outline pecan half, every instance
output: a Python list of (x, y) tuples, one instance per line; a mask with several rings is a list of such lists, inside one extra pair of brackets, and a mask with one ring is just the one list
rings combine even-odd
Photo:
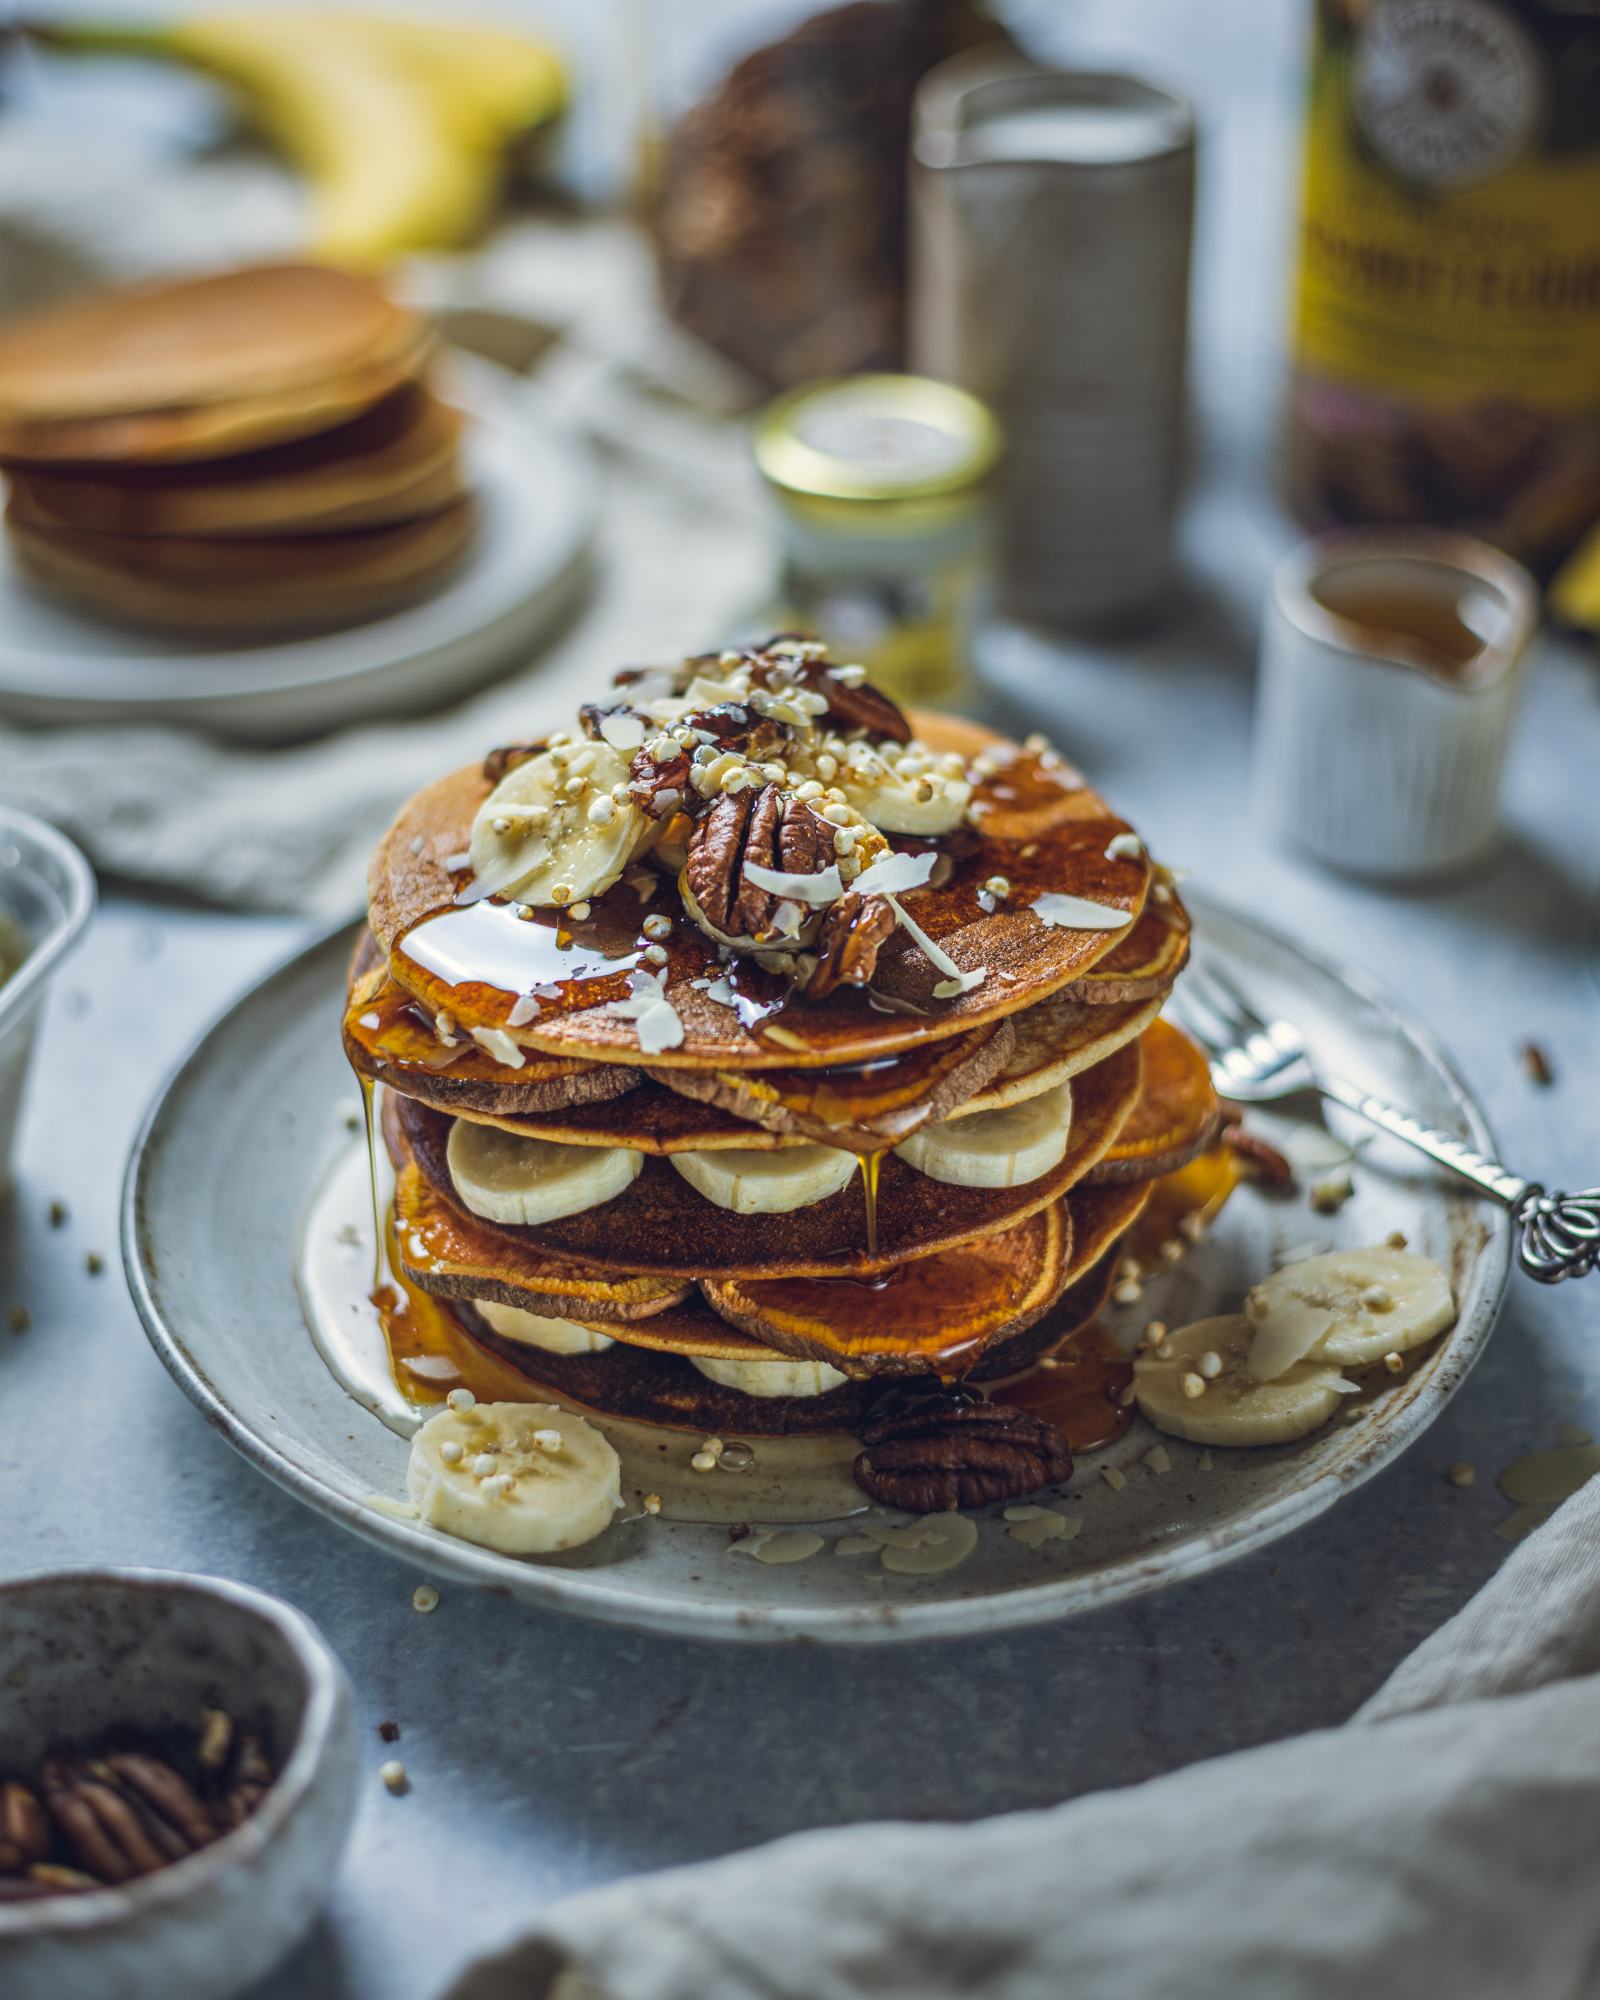
[(1221, 1135), (1222, 1141), (1234, 1154), (1246, 1176), (1259, 1180), (1270, 1186), (1287, 1187), (1294, 1182), (1294, 1170), (1291, 1162), (1278, 1148), (1234, 1121), (1226, 1125)]
[(15, 1868), (47, 1860), (54, 1849), (48, 1816), (39, 1798), (25, 1785), (14, 1780), (0, 1784), (0, 1848), (10, 1849), (18, 1858), (11, 1866)]
[(804, 990), (808, 1000), (823, 1000), (844, 985), (863, 987), (871, 983), (881, 946), (893, 932), (896, 921), (893, 910), (884, 897), (847, 891), (827, 912), (815, 946), (819, 960)]
[(695, 827), (690, 839), (685, 870), (693, 900), (709, 923), (725, 936), (763, 939), (773, 932), (781, 897), (749, 881), (744, 872), (750, 863), (785, 873), (816, 874), (832, 860), (832, 845), (824, 826), (805, 804), (772, 785), (721, 796)]
[(1058, 1427), (1008, 1405), (932, 1398), (908, 1408), (887, 1407), (862, 1426), (863, 1447), (853, 1464), (853, 1478), (875, 1501), (920, 1513), (939, 1512), (1015, 1499), (1071, 1477), (1072, 1461), (1066, 1437)]
[(694, 803), (695, 795), (690, 788), (691, 757), (688, 750), (675, 745), (672, 754), (658, 761), (647, 746), (637, 750), (630, 762), (629, 793), (649, 817), (664, 820)]
[(779, 634), (750, 655), (752, 680), (762, 686), (800, 685), (827, 700), (826, 720), (843, 734), (861, 730), (872, 736), (904, 743), (911, 739), (910, 723), (895, 702), (868, 681), (852, 686), (838, 679), (826, 660), (796, 657), (781, 651), (782, 642), (801, 635)]

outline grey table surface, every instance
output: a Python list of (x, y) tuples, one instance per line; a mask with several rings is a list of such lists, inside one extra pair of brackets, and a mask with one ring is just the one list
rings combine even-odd
[[(1600, 1279), (1548, 1291), (1517, 1282), (1490, 1353), (1437, 1427), (1408, 1457), (1290, 1541), (1204, 1580), (1053, 1630), (952, 1645), (865, 1652), (722, 1650), (586, 1626), (450, 1587), (431, 1618), (411, 1610), (416, 1574), (345, 1536), (261, 1479), (201, 1421), (146, 1348), (117, 1267), (116, 1206), (125, 1153), (154, 1087), (214, 1012), (302, 938), (296, 923), (198, 912), (113, 892), (48, 1006), (14, 1201), (0, 1212), (0, 1563), (8, 1570), (92, 1560), (224, 1573), (280, 1593), (315, 1617), (349, 1666), (364, 1723), (369, 1781), (326, 1921), (268, 1989), (272, 1996), (432, 1996), (473, 1955), (573, 1888), (823, 1825), (876, 1816), (969, 1816), (1040, 1805), (1345, 1717), (1412, 1645), (1467, 1599), (1505, 1555), (1493, 1473), (1573, 1423), (1600, 1433)], [(1574, 650), (1547, 647), (1534, 674), (1507, 781), (1504, 839), (1493, 859), (1443, 890), (1387, 895), (1315, 870), (1271, 845), (1249, 805), (1251, 659), (1260, 582), (1292, 531), (1270, 508), (1263, 465), (1293, 99), (1294, 29), (1289, 9), (1118, 7), (1085, 7), (1083, 49), (1136, 60), (1195, 90), (1215, 139), (1208, 171), (1196, 337), (1209, 442), (1187, 532), (1190, 587), (1148, 634), (1117, 645), (1002, 648), (1000, 711), (1052, 729), (1161, 853), (1222, 895), (1379, 974), (1432, 1026), (1479, 1094), (1508, 1161), (1560, 1185), (1600, 1180), (1600, 964), (1590, 910), (1600, 853), (1600, 672)], [(391, 1798), (376, 1777), (384, 1720), (398, 1722), (412, 1792)], [(1557, 1082), (1535, 1088), (1517, 1054), (1531, 1036), (1549, 1053)], [(1480, 1468), (1467, 1491), (1444, 1476), (1459, 1459)], [(32, 1316), (24, 1335), (3, 1331), (11, 1305)]]

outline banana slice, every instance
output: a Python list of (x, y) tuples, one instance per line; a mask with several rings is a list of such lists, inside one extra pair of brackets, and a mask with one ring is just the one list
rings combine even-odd
[(777, 1359), (757, 1362), (730, 1362), (691, 1355), (687, 1357), (694, 1368), (709, 1380), (754, 1397), (810, 1397), (820, 1395), (845, 1383), (849, 1378), (840, 1371), (822, 1362)]
[(915, 743), (902, 749), (895, 745), (855, 748), (836, 778), (848, 804), (884, 833), (931, 836), (949, 832), (962, 822), (972, 797), (972, 785), (965, 777), (945, 768), (941, 760)]
[(1288, 1443), (1321, 1427), (1340, 1405), (1342, 1378), (1336, 1368), (1318, 1361), (1300, 1360), (1272, 1381), (1253, 1381), (1247, 1368), (1254, 1330), (1241, 1313), (1203, 1319), (1170, 1334), (1157, 1354), (1140, 1353), (1134, 1367), (1135, 1394), (1142, 1414), (1160, 1430), (1202, 1445), (1252, 1447)]
[(1072, 1101), (1070, 1083), (1065, 1081), (1021, 1103), (922, 1128), (894, 1149), (908, 1164), (935, 1180), (960, 1186), (996, 1188), (1027, 1184), (1051, 1170), (1066, 1155), (1071, 1123)]
[(490, 1221), (515, 1226), (535, 1226), (600, 1205), (626, 1190), (642, 1169), (644, 1155), (626, 1147), (596, 1148), (522, 1137), (503, 1130), (456, 1119), (447, 1144), (447, 1165), (456, 1191), (470, 1212)]
[(1271, 1381), (1306, 1356), (1348, 1368), (1368, 1365), (1431, 1340), (1455, 1321), (1456, 1309), (1447, 1273), (1437, 1263), (1409, 1251), (1380, 1246), (1321, 1254), (1287, 1265), (1253, 1287), (1243, 1307), (1253, 1331), (1248, 1370), (1253, 1380)]
[(613, 1338), (593, 1328), (565, 1318), (536, 1315), (524, 1309), (489, 1300), (473, 1300), (476, 1310), (493, 1329), (504, 1337), (554, 1354), (576, 1354), (602, 1352), (615, 1344)]
[(855, 1154), (823, 1144), (804, 1144), (766, 1151), (739, 1147), (706, 1151), (686, 1151), (668, 1155), (670, 1164), (704, 1197), (722, 1209), (739, 1214), (786, 1213), (825, 1199), (846, 1187), (858, 1169)]
[(552, 1404), (511, 1402), (472, 1404), (458, 1391), (456, 1403), (428, 1420), (413, 1438), (407, 1477), (407, 1491), (423, 1520), (444, 1532), (506, 1554), (519, 1556), (550, 1553), (578, 1546), (604, 1531), (621, 1505), (620, 1462), (610, 1443), (581, 1417)]
[(630, 798), (613, 795), (629, 778), (629, 761), (610, 745), (601, 741), (555, 746), (509, 771), (480, 807), (473, 822), (468, 850), (478, 895), (503, 895), (530, 904), (562, 907), (604, 893), (659, 829)]

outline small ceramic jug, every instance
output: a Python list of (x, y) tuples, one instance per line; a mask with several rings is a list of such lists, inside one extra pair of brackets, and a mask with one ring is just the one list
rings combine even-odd
[(1539, 591), (1526, 570), (1500, 552), (1467, 536), (1416, 529), (1335, 532), (1303, 543), (1280, 563), (1268, 595), (1262, 642), (1256, 752), (1257, 790), (1269, 823), (1326, 863), (1375, 877), (1420, 877), (1454, 869), (1481, 853), (1494, 839), (1503, 758), (1528, 652), (1538, 625)]

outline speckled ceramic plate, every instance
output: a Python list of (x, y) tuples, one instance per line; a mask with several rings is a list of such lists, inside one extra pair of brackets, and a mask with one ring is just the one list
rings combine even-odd
[[(296, 1278), (304, 1218), (333, 1178), (347, 1181), (356, 1095), (336, 1031), (351, 937), (343, 933), (323, 939), (256, 986), (209, 1031), (161, 1094), (135, 1147), (125, 1188), (123, 1242), (130, 1288), (154, 1347), (182, 1388), (248, 1459), (320, 1512), (420, 1569), (619, 1624), (707, 1638), (860, 1642), (962, 1635), (1057, 1619), (1200, 1574), (1303, 1525), (1399, 1455), (1437, 1416), (1490, 1335), (1507, 1277), (1510, 1232), (1501, 1213), (1441, 1179), (1418, 1157), (1349, 1125), (1339, 1131), (1358, 1146), (1354, 1196), (1336, 1215), (1314, 1215), (1304, 1201), (1241, 1188), (1203, 1243), (1111, 1323), (1130, 1341), (1148, 1316), (1174, 1322), (1235, 1306), (1247, 1284), (1287, 1253), (1376, 1242), (1395, 1229), (1452, 1270), (1461, 1312), (1454, 1330), (1350, 1424), (1338, 1422), (1294, 1446), (1210, 1455), (1167, 1439), (1168, 1471), (1145, 1463), (1155, 1437), (1141, 1422), (1108, 1451), (1083, 1460), (1064, 1504), (1079, 1532), (1030, 1548), (1010, 1536), (997, 1508), (979, 1519), (977, 1548), (960, 1566), (933, 1576), (886, 1574), (875, 1557), (836, 1558), (832, 1544), (853, 1530), (846, 1517), (815, 1522), (825, 1544), (810, 1560), (778, 1567), (729, 1556), (728, 1518), (763, 1522), (760, 1476), (718, 1474), (717, 1521), (671, 1518), (696, 1490), (675, 1463), (694, 1443), (670, 1432), (658, 1486), (669, 1502), (660, 1518), (631, 1513), (589, 1547), (562, 1558), (518, 1562), (447, 1538), (372, 1504), (403, 1492), (407, 1445), (332, 1376), (307, 1327)], [(1315, 957), (1276, 932), (1185, 890), (1197, 924), (1197, 946), (1278, 1011), (1295, 1017), (1328, 1064), (1488, 1149), (1483, 1117), (1426, 1033), (1366, 978)], [(1251, 1121), (1310, 1156), (1328, 1146), (1312, 1106)], [(1117, 1490), (1100, 1475), (1108, 1464), (1127, 1475)], [(831, 1473), (817, 1492), (853, 1493)], [(639, 1485), (625, 1452), (625, 1487)]]

